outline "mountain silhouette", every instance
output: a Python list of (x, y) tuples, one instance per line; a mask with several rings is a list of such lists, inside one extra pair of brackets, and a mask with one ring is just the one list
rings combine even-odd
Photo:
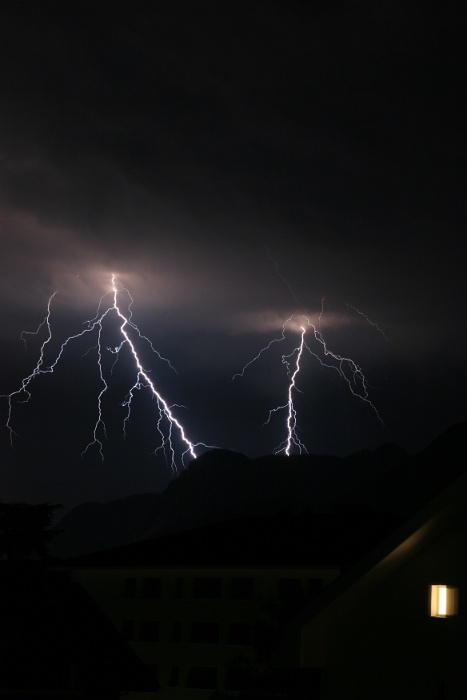
[(386, 444), (373, 451), (363, 450), (343, 458), (332, 455), (272, 455), (251, 459), (240, 453), (219, 449), (210, 450), (195, 460), (160, 493), (138, 494), (106, 503), (84, 503), (66, 514), (57, 525), (58, 533), (49, 550), (53, 556), (73, 556), (114, 547), (149, 538), (245, 517), (268, 516), (287, 511), (296, 513), (302, 511), (330, 512), (343, 505), (370, 508), (380, 512), (389, 512), (408, 515), (463, 471), (467, 441), (467, 422), (450, 427), (418, 455), (409, 455), (396, 444)]

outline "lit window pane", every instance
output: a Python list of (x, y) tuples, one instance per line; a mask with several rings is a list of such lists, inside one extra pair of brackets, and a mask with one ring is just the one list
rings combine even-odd
[(430, 613), (432, 617), (443, 618), (457, 614), (457, 588), (443, 584), (431, 585), (431, 590)]

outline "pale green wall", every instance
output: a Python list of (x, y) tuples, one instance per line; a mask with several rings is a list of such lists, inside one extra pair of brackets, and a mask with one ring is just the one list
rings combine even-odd
[[(176, 568), (152, 567), (136, 569), (76, 569), (71, 573), (75, 581), (80, 581), (120, 631), (123, 620), (135, 620), (137, 629), (140, 622), (146, 619), (157, 619), (161, 625), (158, 643), (141, 642), (136, 639), (131, 644), (142, 660), (146, 663), (155, 664), (162, 689), (157, 696), (158, 700), (205, 700), (208, 694), (207, 690), (190, 689), (185, 687), (189, 666), (215, 666), (218, 670), (219, 687), (223, 687), (224, 669), (238, 655), (253, 659), (253, 652), (250, 646), (228, 644), (227, 635), (230, 622), (254, 622), (269, 615), (269, 602), (277, 598), (277, 583), (279, 578), (299, 578), (305, 587), (309, 578), (322, 578), (325, 586), (340, 573), (335, 569), (287, 568), (279, 569), (266, 568), (258, 569)], [(220, 639), (218, 644), (189, 643), (190, 624), (194, 621), (211, 621), (220, 623)], [(192, 597), (192, 578), (201, 576), (208, 577), (220, 577), (222, 581), (222, 597), (218, 599), (196, 599)], [(233, 577), (245, 577), (254, 579), (254, 594), (251, 600), (235, 600), (230, 597), (230, 582)], [(141, 589), (143, 577), (160, 577), (162, 581), (162, 596), (158, 598), (141, 598)], [(135, 598), (122, 597), (124, 578), (137, 578), (137, 594)], [(175, 665), (180, 667), (180, 685), (176, 688), (168, 688), (170, 669)], [(182, 625), (181, 642), (174, 643), (171, 639), (172, 628), (175, 621), (180, 621)], [(174, 581), (177, 577), (184, 580), (184, 592), (181, 598), (174, 597)], [(147, 700), (139, 695), (140, 700)]]

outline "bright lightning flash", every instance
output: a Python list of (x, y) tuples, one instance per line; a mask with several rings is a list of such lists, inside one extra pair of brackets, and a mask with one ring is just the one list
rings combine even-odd
[[(329, 349), (321, 331), (321, 321), (324, 310), (324, 299), (317, 325), (311, 322), (307, 316), (301, 315), (301, 322), (296, 321), (294, 314), (284, 322), (280, 336), (273, 339), (258, 352), (256, 356), (244, 365), (243, 369), (232, 377), (232, 382), (237, 377), (243, 377), (246, 370), (262, 356), (273, 344), (285, 341), (287, 330), (300, 333), (300, 340), (293, 349), (291, 353), (282, 355), (282, 363), (286, 368), (289, 377), (287, 402), (270, 410), (265, 425), (269, 424), (273, 414), (283, 411), (287, 411), (286, 428), (286, 439), (275, 448), (275, 454), (284, 453), (288, 456), (295, 450), (300, 453), (306, 453), (307, 449), (299, 437), (298, 432), (297, 413), (294, 402), (295, 393), (302, 393), (297, 385), (297, 380), (301, 367), (304, 349), (308, 351), (322, 366), (336, 371), (345, 382), (353, 395), (371, 407), (378, 419), (382, 423), (381, 417), (377, 409), (370, 399), (367, 380), (360, 366), (350, 358), (336, 353)], [(317, 344), (317, 349), (320, 354), (312, 350), (305, 340), (307, 332), (311, 333)], [(372, 326), (377, 325), (368, 321)]]
[[(123, 348), (127, 346), (134, 360), (135, 372), (135, 379), (122, 404), (127, 409), (123, 424), (124, 436), (131, 412), (135, 391), (147, 388), (156, 402), (158, 411), (156, 425), (161, 441), (155, 452), (162, 450), (174, 473), (177, 471), (177, 456), (174, 444), (174, 432), (178, 433), (178, 437), (184, 447), (181, 456), (182, 465), (186, 454), (196, 459), (195, 449), (200, 446), (209, 447), (203, 443), (193, 443), (189, 440), (183, 427), (173, 413), (174, 406), (170, 406), (162, 396), (144, 368), (136, 347), (135, 342), (143, 340), (157, 357), (174, 369), (170, 362), (157, 351), (150, 340), (143, 334), (132, 320), (132, 311), (133, 299), (128, 289), (119, 286), (116, 279), (116, 274), (111, 275), (111, 290), (102, 295), (94, 317), (84, 323), (84, 330), (68, 337), (63, 341), (55, 358), (49, 365), (45, 365), (45, 354), (47, 346), (52, 339), (51, 316), (51, 307), (56, 291), (49, 299), (46, 316), (35, 331), (24, 331), (21, 336), (25, 343), (27, 335), (37, 335), (45, 327), (47, 335), (41, 346), (39, 358), (33, 371), (23, 379), (20, 388), (3, 397), (8, 398), (8, 414), (6, 426), (10, 433), (11, 443), (15, 432), (12, 426), (13, 409), (15, 401), (25, 403), (31, 398), (30, 385), (40, 375), (53, 373), (65, 350), (72, 341), (93, 333), (96, 338), (97, 361), (101, 388), (97, 397), (97, 416), (93, 431), (93, 438), (83, 451), (83, 455), (93, 446), (97, 447), (100, 458), (104, 459), (103, 440), (106, 435), (106, 428), (103, 416), (103, 400), (109, 386), (104, 369), (103, 357), (106, 351), (116, 356), (110, 372), (110, 376)], [(116, 347), (105, 347), (103, 337), (104, 323), (111, 315), (116, 316), (121, 340)], [(126, 314), (122, 309), (119, 298), (123, 293), (129, 300), (126, 304)], [(107, 306), (105, 302), (110, 297), (111, 302)]]

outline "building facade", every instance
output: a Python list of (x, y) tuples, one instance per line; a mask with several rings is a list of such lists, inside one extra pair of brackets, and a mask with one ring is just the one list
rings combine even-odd
[(145, 663), (156, 667), (160, 690), (157, 697), (163, 700), (204, 700), (216, 691), (233, 692), (242, 689), (250, 676), (271, 665), (277, 654), (282, 626), (299, 608), (315, 597), (340, 574), (336, 567), (319, 568), (305, 567), (219, 567), (103, 566), (73, 566), (72, 578), (86, 589)]
[(423, 698), (431, 700), (459, 700), (467, 696), (467, 608), (465, 597), (467, 589), (467, 566), (465, 554), (467, 550), (467, 478), (464, 474), (406, 522), (379, 546), (340, 578), (289, 625), (284, 652), (289, 655), (288, 664), (293, 665), (299, 663), (302, 668), (321, 668), (321, 700), (383, 700)]

